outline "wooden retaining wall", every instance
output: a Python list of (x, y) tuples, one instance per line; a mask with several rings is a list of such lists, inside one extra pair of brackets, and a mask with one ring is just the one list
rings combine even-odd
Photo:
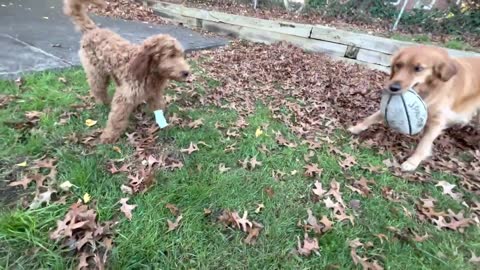
[[(415, 45), (415, 43), (400, 41), (358, 33), (351, 32), (319, 25), (300, 24), (291, 22), (273, 21), (212, 11), (202, 10), (154, 0), (137, 0), (152, 8), (158, 15), (182, 24), (187, 27), (198, 28), (213, 32), (257, 42), (270, 44), (281, 41), (286, 41), (309, 51), (325, 53), (335, 58), (347, 61), (366, 65), (370, 67), (389, 72), (391, 55), (399, 49), (408, 46)], [(450, 56), (467, 56), (480, 55), (476, 53), (449, 49)]]

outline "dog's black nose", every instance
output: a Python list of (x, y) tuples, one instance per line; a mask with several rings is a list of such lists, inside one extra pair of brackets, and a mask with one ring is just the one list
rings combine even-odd
[(187, 71), (183, 71), (182, 70), (181, 75), (186, 78), (187, 77), (188, 77), (190, 73)]
[(393, 83), (389, 86), (389, 90), (392, 92), (397, 92), (401, 90), (402, 88), (399, 82), (395, 82)]

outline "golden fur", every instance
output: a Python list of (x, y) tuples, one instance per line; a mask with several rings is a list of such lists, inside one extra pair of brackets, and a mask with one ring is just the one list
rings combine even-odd
[[(117, 140), (125, 130), (128, 124), (128, 119), (132, 111), (141, 103), (146, 101), (150, 110), (165, 110), (166, 105), (164, 97), (164, 90), (169, 80), (183, 80), (189, 76), (189, 67), (185, 60), (183, 48), (177, 40), (167, 35), (159, 35), (148, 38), (141, 45), (134, 45), (110, 30), (98, 28), (86, 14), (86, 5), (93, 4), (100, 6), (104, 6), (103, 0), (64, 0), (64, 13), (72, 18), (75, 25), (83, 34), (81, 41), (80, 58), (83, 67), (86, 73), (91, 92), (97, 102), (105, 104), (111, 103), (111, 109), (106, 127), (101, 136), (101, 142), (106, 143), (111, 143)], [(116, 90), (112, 100), (108, 97), (107, 88), (111, 79), (116, 83)]]
[[(391, 67), (391, 75), (384, 89), (391, 92), (402, 93), (412, 86), (422, 96), (428, 107), (428, 121), (422, 137), (414, 152), (401, 166), (403, 171), (414, 171), (422, 161), (430, 155), (434, 140), (441, 134), (443, 130), (455, 124), (468, 124), (474, 117), (480, 108), (480, 58), (451, 58), (446, 50), (427, 46), (416, 46), (402, 49), (393, 56)], [(369, 128), (372, 124), (381, 123), (383, 119), (381, 112), (379, 110), (348, 130), (356, 135)]]

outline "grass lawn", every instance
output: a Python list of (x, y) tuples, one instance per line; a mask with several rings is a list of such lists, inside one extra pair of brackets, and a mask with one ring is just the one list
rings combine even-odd
[[(90, 148), (66, 139), (72, 135), (83, 136), (105, 126), (108, 110), (106, 106), (96, 106), (83, 112), (62, 125), (56, 124), (64, 113), (73, 110), (72, 105), (84, 103), (89, 91), (83, 71), (75, 69), (56, 73), (41, 73), (25, 77), (25, 82), (19, 89), (14, 82), (0, 81), (1, 94), (17, 96), (0, 110), (0, 203), (4, 204), (0, 211), (0, 267), (7, 269), (63, 269), (77, 268), (78, 256), (49, 238), (49, 233), (56, 228), (57, 220), (63, 219), (69, 207), (86, 193), (91, 195), (90, 207), (97, 211), (99, 221), (117, 220), (118, 224), (114, 228), (113, 249), (106, 264), (109, 269), (362, 269), (352, 261), (349, 242), (357, 238), (365, 245), (356, 249), (359, 255), (376, 261), (387, 269), (476, 269), (470, 261), (473, 253), (480, 254), (480, 234), (477, 226), (470, 226), (464, 233), (437, 229), (433, 224), (417, 219), (415, 205), (419, 198), (434, 197), (438, 211), (453, 210), (457, 212), (466, 208), (458, 202), (443, 194), (441, 188), (429, 183), (414, 183), (395, 177), (386, 169), (374, 173), (361, 169), (370, 165), (384, 167), (382, 161), (387, 157), (372, 150), (350, 147), (350, 136), (339, 130), (333, 144), (323, 143), (308, 163), (303, 159), (310, 151), (286, 126), (272, 117), (268, 108), (258, 104), (255, 112), (246, 119), (248, 125), (240, 131), (240, 137), (229, 137), (217, 126), (232, 127), (239, 117), (235, 111), (216, 107), (194, 106), (185, 110), (175, 102), (169, 107), (169, 115), (175, 113), (181, 118), (204, 119), (203, 125), (195, 129), (173, 125), (158, 132), (157, 143), (167, 148), (183, 161), (184, 166), (176, 170), (160, 170), (155, 174), (156, 184), (146, 193), (133, 196), (123, 194), (119, 186), (128, 182), (126, 174), (111, 174), (107, 168), (112, 159), (130, 158), (135, 150), (124, 135), (116, 145), (100, 145)], [(45, 156), (58, 159), (56, 184), (70, 181), (74, 186), (63, 204), (52, 202), (37, 209), (27, 210), (22, 203), (22, 197), (31, 201), (35, 186), (32, 182), (27, 190), (7, 186), (9, 182), (20, 179), (30, 168), (32, 161)], [(298, 238), (303, 239), (305, 229), (296, 224), (307, 219), (307, 208), (319, 219), (324, 216), (335, 222), (332, 229), (322, 235), (308, 234), (319, 241), (319, 255), (313, 253), (308, 257), (293, 254)], [(339, 182), (347, 214), (354, 216), (354, 224), (336, 221), (330, 209), (311, 192), (316, 179), (328, 190), (333, 179)], [(248, 213), (249, 220), (260, 222), (264, 227), (254, 245), (244, 244), (245, 232), (223, 225), (215, 218), (222, 209)], [(371, 196), (365, 197), (345, 187), (362, 177), (373, 180)], [(20, 129), (3, 123), (22, 123), (28, 111), (41, 111), (40, 121), (32, 128)], [(356, 158), (357, 164), (346, 172), (338, 165), (342, 158), (330, 151), (332, 145)], [(175, 230), (168, 232), (167, 221), (176, 219), (166, 206), (169, 202), (180, 209), (183, 219)], [(131, 222), (120, 212), (119, 199), (130, 196), (129, 204), (136, 204)], [(320, 177), (306, 177), (304, 167), (311, 162), (324, 170)], [(238, 162), (255, 156), (262, 164), (251, 170), (245, 169)], [(291, 148), (278, 145), (274, 134), (279, 130), (287, 140), (299, 145)], [(393, 202), (381, 194), (388, 187), (401, 196), (399, 202)], [(201, 141), (199, 150), (189, 155), (179, 150)], [(210, 90), (194, 82), (192, 87), (199, 93)], [(414, 241), (412, 231), (420, 236), (429, 235), (424, 241)], [(272, 176), (272, 170), (286, 173), (280, 180)], [(439, 174), (438, 178), (454, 183), (456, 178)], [(88, 118), (99, 122), (92, 128), (84, 124)], [(225, 153), (224, 149), (235, 143), (237, 151)], [(220, 172), (219, 167), (222, 163), (231, 170)], [(210, 209), (213, 213), (206, 216), (203, 209)], [(132, 118), (130, 132), (134, 130), (135, 122)], [(259, 203), (265, 208), (255, 213)], [(260, 135), (256, 132), (259, 127), (264, 132)], [(218, 83), (209, 78), (212, 86)], [(17, 166), (26, 160), (26, 166)], [(266, 147), (269, 152), (258, 150)], [(197, 70), (197, 76), (204, 76)]]

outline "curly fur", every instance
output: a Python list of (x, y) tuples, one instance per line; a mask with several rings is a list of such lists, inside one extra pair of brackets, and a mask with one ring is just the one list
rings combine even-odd
[[(183, 48), (177, 40), (167, 35), (156, 35), (145, 40), (142, 44), (136, 45), (129, 42), (110, 30), (98, 28), (86, 14), (86, 5), (91, 4), (105, 6), (103, 0), (64, 0), (64, 13), (70, 17), (76, 26), (83, 34), (81, 41), (80, 58), (83, 67), (86, 73), (91, 92), (97, 102), (105, 104), (111, 103), (111, 109), (106, 127), (101, 136), (101, 142), (106, 143), (111, 143), (117, 140), (127, 127), (130, 114), (141, 103), (146, 101), (150, 110), (165, 110), (166, 104), (164, 97), (164, 89), (170, 80), (183, 80), (189, 76), (189, 67), (185, 60)], [(116, 90), (111, 101), (106, 91), (111, 79), (116, 83)]]

